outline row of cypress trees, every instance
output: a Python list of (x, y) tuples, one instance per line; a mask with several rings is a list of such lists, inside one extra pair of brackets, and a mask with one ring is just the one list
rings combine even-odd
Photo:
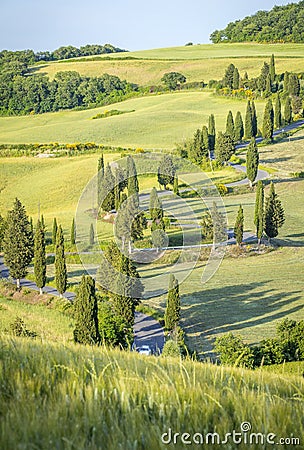
[[(275, 187), (273, 183), (270, 184), (270, 192), (265, 202), (264, 197), (264, 185), (260, 179), (257, 184), (254, 217), (254, 223), (256, 227), (256, 233), (258, 240), (258, 244), (260, 245), (264, 232), (269, 241), (278, 236), (279, 230), (283, 225), (285, 221), (285, 213), (282, 204), (275, 191)], [(242, 205), (240, 205), (238, 211), (234, 228), (234, 235), (238, 246), (243, 242), (244, 223), (244, 211)]]

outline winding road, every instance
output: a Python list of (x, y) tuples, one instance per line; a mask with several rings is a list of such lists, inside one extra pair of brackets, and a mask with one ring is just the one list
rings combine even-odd
[[(136, 312), (135, 314), (134, 333), (134, 343), (137, 348), (143, 345), (147, 345), (151, 348), (153, 352), (161, 352), (164, 344), (164, 333), (163, 329), (155, 319), (142, 313)], [(287, 132), (291, 131), (304, 125), (304, 120), (299, 121), (274, 132), (274, 136), (279, 134), (284, 131)], [(3, 257), (0, 257), (0, 278), (9, 278), (9, 273), (8, 269), (4, 264)], [(35, 283), (27, 279), (22, 279), (21, 282), (22, 287), (23, 287), (39, 291), (39, 289)], [(54, 288), (50, 286), (47, 286), (42, 290), (49, 295), (59, 296), (59, 292)], [(234, 187), (248, 184), (248, 178), (232, 183), (226, 184), (227, 187)], [(256, 181), (267, 179), (269, 175), (266, 171), (259, 169), (257, 176)], [(246, 173), (246, 167), (238, 164), (230, 164), (234, 169)], [(250, 242), (255, 236), (251, 233), (244, 233), (244, 242)], [(64, 297), (72, 302), (75, 298), (75, 294), (71, 292), (65, 292)], [(228, 244), (234, 244), (235, 240), (233, 236), (233, 231), (229, 230), (228, 233)], [(160, 191), (159, 196), (165, 196), (172, 193), (172, 191)], [(248, 143), (237, 145), (237, 149), (245, 149), (248, 145)], [(162, 249), (178, 249), (186, 247), (168, 247)], [(203, 244), (198, 247), (208, 247), (214, 244)], [(141, 194), (145, 199), (147, 202), (148, 198), (148, 194)], [(147, 251), (152, 251), (156, 249), (141, 249)], [(257, 143), (261, 142), (263, 138), (258, 138)], [(189, 246), (190, 248), (195, 246)]]
[[(135, 314), (134, 333), (134, 343), (137, 348), (143, 345), (148, 345), (154, 353), (161, 353), (164, 343), (164, 332), (158, 321), (157, 321), (152, 317), (145, 314), (136, 312)], [(34, 281), (26, 279), (21, 279), (21, 287), (39, 291), (39, 289)], [(0, 257), (0, 278), (9, 278), (9, 270), (5, 265), (2, 257)], [(43, 293), (55, 296), (60, 296), (59, 292), (54, 287), (48, 286), (43, 287)], [(69, 292), (65, 292), (64, 297), (65, 298), (72, 302), (75, 297), (75, 293)]]

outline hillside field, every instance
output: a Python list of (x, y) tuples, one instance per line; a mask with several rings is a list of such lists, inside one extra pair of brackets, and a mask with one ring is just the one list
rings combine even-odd
[[(272, 434), (275, 443), (281, 438), (297, 438), (298, 443), (303, 439), (304, 431), (302, 418), (303, 406), (303, 378), (295, 375), (269, 373), (260, 369), (255, 372), (168, 358), (142, 357), (134, 353), (81, 346), (56, 344), (35, 340), (14, 339), (2, 336), (0, 350), (0, 381), (1, 385), (0, 408), (2, 412), (0, 445), (2, 449), (18, 449), (21, 442), (24, 449), (35, 448), (66, 450), (78, 449), (95, 450), (103, 448), (109, 450), (136, 450), (173, 448), (180, 449), (186, 448), (179, 438), (175, 446), (162, 443), (161, 437), (171, 429), (173, 433), (189, 433), (188, 438), (193, 439), (195, 433), (199, 433), (205, 443), (207, 433), (217, 432), (221, 443), (227, 433), (240, 432), (242, 422), (249, 422), (252, 433)], [(260, 450), (262, 444), (253, 442), (251, 449)], [(292, 446), (285, 443), (279, 447), (286, 450)], [(228, 448), (235, 448), (230, 437)], [(212, 448), (216, 449), (222, 446), (213, 442)]]
[(271, 54), (275, 54), (277, 73), (283, 73), (290, 68), (290, 58), (292, 58), (293, 71), (303, 72), (303, 44), (245, 44), (208, 44), (149, 50), (114, 54), (96, 57), (87, 57), (68, 61), (64, 60), (57, 62), (45, 63), (34, 67), (35, 72), (46, 74), (52, 79), (58, 71), (74, 70), (85, 76), (99, 76), (104, 73), (117, 76), (124, 80), (141, 85), (147, 85), (160, 84), (164, 73), (174, 71), (183, 73), (189, 82), (194, 81), (203, 81), (207, 83), (212, 79), (221, 79), (227, 66), (233, 61), (242, 75), (247, 71), (250, 77), (257, 76), (261, 69), (264, 60), (268, 61)]
[[(230, 109), (235, 114), (240, 109), (244, 119), (246, 108), (246, 101), (236, 100), (214, 96), (211, 92), (200, 91), (198, 92), (180, 92), (129, 99), (124, 102), (90, 110), (80, 111), (66, 111), (36, 115), (13, 117), (0, 117), (0, 143), (35, 143), (58, 142), (62, 143), (85, 142), (93, 142), (115, 146), (151, 149), (171, 149), (186, 138), (192, 137), (196, 129), (208, 123), (209, 114), (215, 114), (217, 131), (225, 130), (227, 114)], [(97, 114), (114, 109), (125, 111), (135, 111), (105, 118), (92, 120), (91, 118)], [(256, 107), (258, 116), (261, 120), (264, 107), (264, 101), (256, 101)]]

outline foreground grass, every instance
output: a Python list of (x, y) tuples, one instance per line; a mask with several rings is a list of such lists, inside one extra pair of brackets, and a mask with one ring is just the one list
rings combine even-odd
[[(147, 149), (173, 149), (176, 144), (193, 135), (196, 129), (207, 123), (210, 113), (215, 115), (217, 131), (225, 129), (226, 119), (229, 109), (235, 114), (239, 109), (245, 118), (246, 101), (235, 100), (213, 96), (211, 92), (178, 92), (130, 99), (118, 104), (111, 105), (111, 109), (118, 109), (122, 111), (135, 110), (130, 114), (124, 114), (108, 117), (101, 120), (90, 120), (94, 115), (104, 113), (109, 107), (104, 107), (82, 111), (64, 111), (33, 116), (11, 117), (0, 117), (0, 143), (19, 143), (56, 142), (66, 143), (77, 142), (94, 142), (109, 145), (134, 148), (139, 147)], [(263, 100), (256, 103), (258, 115), (261, 119), (264, 106)]]
[[(145, 359), (136, 354), (104, 349), (60, 345), (4, 337), (1, 341), (0, 354), (0, 375), (1, 391), (0, 396), (1, 430), (0, 445), (3, 450), (14, 449), (100, 449), (114, 450), (119, 449), (160, 449), (168, 447), (161, 443), (161, 436), (171, 428), (173, 432), (193, 434), (197, 432), (203, 435), (217, 431), (223, 440), (225, 434), (234, 430), (239, 433), (241, 423), (247, 421), (252, 424), (252, 432), (275, 433), (276, 439), (292, 436), (302, 438), (304, 434), (302, 417), (304, 380), (299, 377), (274, 375), (261, 371), (253, 372), (171, 359), (150, 357)], [(167, 448), (185, 448), (178, 439), (178, 444)], [(235, 445), (231, 440), (225, 447), (233, 450)], [(255, 450), (262, 448), (260, 443), (250, 446)], [(212, 448), (222, 448), (213, 443)], [(289, 448), (283, 444), (280, 448)]]

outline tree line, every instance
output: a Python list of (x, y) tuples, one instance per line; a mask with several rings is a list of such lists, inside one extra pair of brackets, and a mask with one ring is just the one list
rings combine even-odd
[(228, 42), (260, 42), (281, 43), (292, 42), (299, 43), (304, 42), (304, 0), (297, 3), (293, 3), (283, 6), (275, 6), (269, 11), (258, 11), (255, 15), (248, 16), (241, 20), (237, 20), (228, 24), (223, 30), (216, 30), (210, 35), (210, 39), (213, 43)]
[(114, 46), (110, 44), (101, 45), (97, 44), (88, 44), (79, 48), (72, 46), (62, 46), (52, 51), (43, 51), (35, 52), (32, 50), (22, 50), (18, 51), (2, 50), (0, 53), (0, 67), (5, 64), (15, 61), (19, 61), (31, 65), (40, 61), (54, 61), (85, 56), (89, 56), (113, 53), (122, 52), (127, 52), (127, 51)]
[(52, 81), (45, 75), (32, 75), (28, 76), (28, 69), (19, 65), (12, 67), (5, 66), (0, 72), (0, 115), (16, 115), (56, 111), (64, 109), (83, 108), (99, 106), (120, 100), (129, 93), (137, 90), (137, 86), (121, 80), (118, 77), (106, 74), (99, 77), (87, 77), (81, 76), (77, 71), (68, 71), (58, 72)]

